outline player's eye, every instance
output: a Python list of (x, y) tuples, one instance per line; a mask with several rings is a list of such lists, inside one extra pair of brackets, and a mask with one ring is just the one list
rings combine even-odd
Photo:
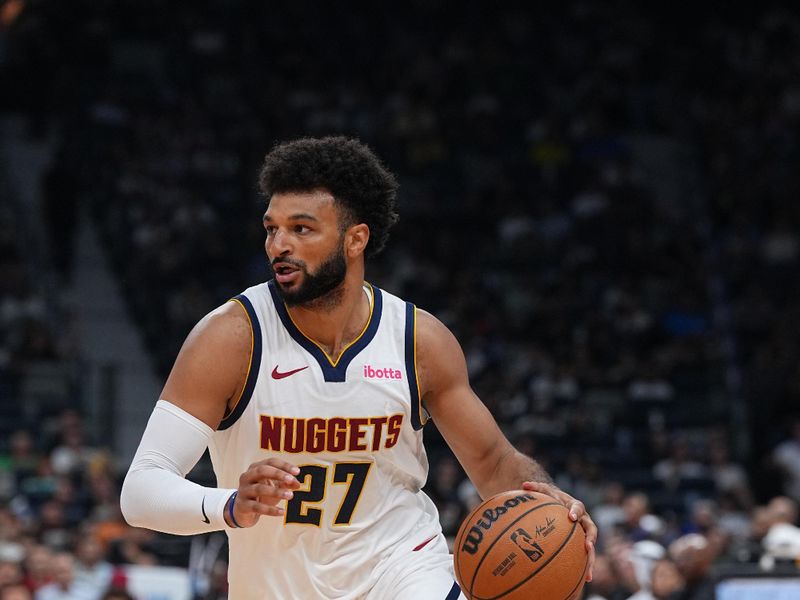
[(309, 233), (310, 229), (310, 228), (305, 225), (304, 225), (299, 224), (294, 226), (294, 231), (299, 234)]

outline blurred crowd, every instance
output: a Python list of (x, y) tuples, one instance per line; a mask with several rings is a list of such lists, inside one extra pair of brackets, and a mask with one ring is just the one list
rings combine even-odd
[[(7, 90), (0, 110), (26, 114), (30, 136), (55, 135), (60, 146), (41, 188), (55, 271), (69, 285), (76, 210), (92, 215), (159, 375), (165, 375), (190, 327), (209, 310), (244, 288), (268, 277), (255, 175), (270, 144), (302, 135), (352, 134), (372, 145), (401, 180), (400, 222), (385, 253), (368, 266), (369, 280), (433, 312), (452, 328), (464, 347), (473, 385), (518, 447), (543, 462), (561, 486), (586, 502), (601, 530), (595, 576), (585, 595), (594, 599), (711, 598), (713, 582), (728, 564), (771, 570), (800, 559), (797, 504), (800, 499), (800, 209), (800, 157), (799, 14), (768, 6), (723, 16), (699, 9), (681, 24), (628, 3), (571, 2), (541, 11), (417, 2), (371, 14), (342, 11), (336, 4), (299, 2), (278, 8), (253, 0), (180, 6), (156, 2), (29, 1), (1, 2), (0, 85)], [(31, 419), (14, 402), (32, 360), (68, 361), (69, 351), (25, 262), (24, 238), (10, 205), (0, 209), (0, 308), (3, 438), (0, 444), (0, 598), (99, 598), (108, 588), (125, 589), (120, 565), (164, 562), (152, 535), (122, 525), (115, 502), (122, 465), (87, 439), (79, 414), (65, 409)], [(427, 490), (439, 506), (445, 531), (451, 537), (478, 496), (432, 426), (425, 434), (432, 465)], [(207, 598), (224, 597), (224, 580), (203, 592)], [(73, 585), (89, 591), (64, 595)]]

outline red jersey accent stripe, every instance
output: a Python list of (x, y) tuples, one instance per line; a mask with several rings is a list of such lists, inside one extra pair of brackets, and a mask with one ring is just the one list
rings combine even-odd
[(420, 550), (429, 543), (434, 540), (437, 536), (434, 536), (429, 539), (423, 542), (414, 548), (412, 551), (418, 551)]

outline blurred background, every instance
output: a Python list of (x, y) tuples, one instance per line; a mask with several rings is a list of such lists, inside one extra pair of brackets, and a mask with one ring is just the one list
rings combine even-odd
[[(453, 330), (465, 349), (472, 384), (514, 443), (546, 465), (560, 486), (585, 502), (601, 529), (594, 582), (586, 587), (585, 599), (798, 598), (800, 475), (800, 12), (789, 3), (720, 11), (695, 7), (682, 15), (629, 2), (569, 1), (535, 10), (472, 2), (413, 1), (386, 5), (238, 0), (173, 3), (160, 0), (0, 0), (0, 600), (65, 598), (226, 599), (225, 535), (180, 538), (129, 528), (121, 519), (117, 499), (122, 478), (177, 351), (192, 326), (209, 310), (268, 276), (256, 174), (265, 153), (277, 142), (305, 135), (348, 134), (369, 143), (399, 177), (401, 219), (385, 252), (367, 266), (370, 281), (433, 312)], [(439, 506), (446, 535), (452, 536), (478, 496), (431, 425), (425, 433), (431, 468), (427, 491)], [(213, 486), (213, 473), (204, 459), (190, 477)]]

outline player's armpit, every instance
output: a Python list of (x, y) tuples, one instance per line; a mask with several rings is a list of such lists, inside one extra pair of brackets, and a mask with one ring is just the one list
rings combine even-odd
[(246, 379), (252, 345), (252, 332), (249, 320), (243, 308), (237, 302), (228, 302), (205, 316), (191, 331), (180, 350), (160, 397), (179, 407), (209, 425), (212, 429), (216, 429), (225, 414), (229, 400), (237, 398)]

